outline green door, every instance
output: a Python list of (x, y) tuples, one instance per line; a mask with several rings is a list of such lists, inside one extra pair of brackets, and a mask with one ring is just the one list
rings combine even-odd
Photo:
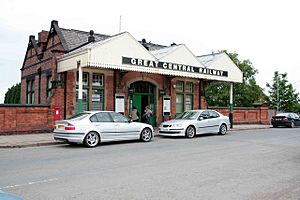
[(142, 122), (143, 122), (143, 117), (144, 111), (146, 106), (149, 105), (151, 110), (152, 110), (152, 115), (150, 119), (150, 124), (155, 127), (156, 123), (155, 104), (154, 99), (156, 98), (154, 97), (155, 91), (155, 86), (148, 82), (140, 81), (139, 81), (132, 84), (131, 85), (131, 89), (132, 87), (134, 91), (131, 95), (132, 104), (131, 105), (131, 109), (134, 107), (136, 107), (138, 111), (139, 117), (139, 121)]
[(136, 107), (136, 108), (138, 111), (139, 121), (142, 122), (142, 118), (143, 110), (141, 103), (141, 95), (137, 94), (134, 94), (132, 97), (132, 108), (135, 107)]
[(152, 115), (150, 119), (150, 124), (153, 126), (155, 126), (155, 109), (154, 98), (152, 94), (138, 93), (136, 93), (132, 95), (132, 108), (135, 107), (138, 111), (139, 117), (139, 121), (142, 122), (143, 122), (143, 117), (144, 111), (146, 106), (149, 105), (151, 110), (152, 110)]

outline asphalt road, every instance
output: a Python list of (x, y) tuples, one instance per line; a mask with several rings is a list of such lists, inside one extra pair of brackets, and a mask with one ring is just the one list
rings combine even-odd
[(274, 129), (266, 129), (230, 132), (227, 136), (207, 135), (197, 137), (193, 139), (156, 137), (151, 143), (132, 142), (112, 143), (99, 146), (91, 149), (80, 146), (71, 146), (67, 145), (13, 149), (0, 149), (0, 190), (21, 196), (25, 199), (35, 200), (60, 199), (66, 200), (71, 199), (140, 199), (189, 199), (231, 199), (268, 199), (273, 200), (300, 199), (300, 128), (282, 128)]

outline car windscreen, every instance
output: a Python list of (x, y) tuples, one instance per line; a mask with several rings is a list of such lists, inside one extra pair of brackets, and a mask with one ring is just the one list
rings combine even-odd
[(81, 120), (88, 116), (90, 113), (79, 113), (75, 115), (73, 115), (73, 116), (68, 119), (70, 120)]
[(192, 120), (197, 118), (197, 116), (198, 112), (188, 111), (190, 112), (184, 112), (177, 116), (176, 119), (183, 119)]

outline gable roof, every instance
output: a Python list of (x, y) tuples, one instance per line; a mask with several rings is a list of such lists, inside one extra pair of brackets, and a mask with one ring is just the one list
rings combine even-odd
[[(88, 32), (78, 30), (70, 29), (60, 28), (62, 35), (65, 40), (65, 45), (69, 52), (83, 45), (88, 43), (88, 38), (90, 35), (90, 33)], [(96, 43), (98, 41), (104, 40), (110, 37), (109, 35), (99, 34), (94, 34), (95, 39)]]
[(36, 53), (37, 54), (38, 54), (38, 50), (37, 41), (36, 42), (35, 37), (34, 35), (30, 35), (29, 38), (29, 40), (27, 48), (24, 59), (23, 58), (23, 62), (21, 70), (24, 69), (26, 59), (28, 51), (30, 48), (34, 48), (34, 49)]
[[(86, 43), (81, 44), (81, 46), (78, 46), (74, 48), (74, 50), (67, 53), (59, 57), (59, 59), (65, 58), (66, 57), (70, 57), (68, 56), (72, 55), (83, 52), (83, 51), (94, 48), (98, 46), (100, 46), (115, 39), (116, 38), (123, 35), (124, 34), (130, 34), (127, 32), (123, 32), (112, 36), (110, 36), (104, 39), (99, 39), (98, 37), (98, 42), (96, 39), (95, 42), (91, 42), (87, 44)], [(80, 44), (79, 42), (78, 40), (78, 44)], [(84, 44), (86, 45), (83, 45)]]
[(214, 53), (205, 55), (197, 56), (198, 60), (206, 67), (210, 66), (212, 63), (218, 59), (219, 59), (220, 55), (221, 57), (224, 52), (219, 52), (221, 53)]
[[(103, 40), (95, 42), (91, 42), (75, 50), (58, 57), (58, 66), (57, 71), (60, 72), (66, 71), (77, 68), (76, 64), (79, 59), (81, 67), (98, 67), (116, 69), (121, 69), (123, 70), (128, 69), (123, 62), (123, 57), (129, 58), (134, 57), (147, 60), (156, 61), (156, 58), (139, 42), (128, 32), (122, 32)], [(129, 70), (134, 71), (141, 70), (145, 72), (149, 72), (149, 69), (142, 66), (130, 66)]]
[(218, 52), (220, 53), (215, 53), (199, 56), (197, 56), (198, 59), (205, 67), (210, 68), (218, 69), (222, 70), (226, 70), (230, 76), (228, 76), (227, 81), (238, 82), (240, 82), (240, 84), (243, 80), (243, 73), (240, 69), (232, 60), (226, 52)]
[(179, 47), (179, 45), (174, 45), (166, 47), (165, 47), (153, 50), (150, 50), (153, 55), (158, 59), (160, 59), (167, 55)]

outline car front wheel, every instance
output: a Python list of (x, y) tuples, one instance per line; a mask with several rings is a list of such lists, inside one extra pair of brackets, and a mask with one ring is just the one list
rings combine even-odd
[(188, 138), (192, 138), (196, 135), (196, 131), (194, 127), (192, 126), (188, 126), (186, 130), (186, 137)]
[(89, 132), (86, 136), (84, 140), (84, 145), (88, 147), (93, 147), (97, 146), (98, 142), (99, 144), (100, 138), (99, 136), (98, 133), (94, 132)]
[(227, 126), (224, 124), (222, 124), (219, 129), (219, 132), (217, 132), (221, 135), (225, 135), (227, 132)]
[(151, 129), (147, 128), (146, 128), (144, 129), (143, 129), (140, 135), (140, 137), (141, 141), (145, 142), (149, 142), (152, 138), (152, 133)]

